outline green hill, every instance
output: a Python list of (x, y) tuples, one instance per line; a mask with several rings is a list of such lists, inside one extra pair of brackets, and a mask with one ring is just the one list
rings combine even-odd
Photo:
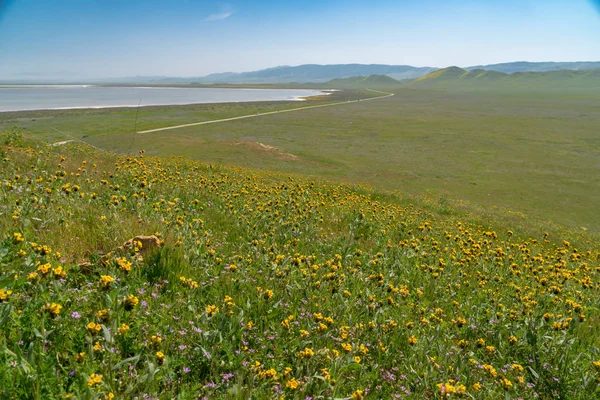
[(469, 72), (461, 68), (454, 66), (449, 67), (437, 70), (415, 80), (417, 82), (422, 82), (435, 80), (436, 81), (444, 81), (453, 80), (461, 78), (465, 74)]
[(540, 72), (517, 72), (510, 74), (480, 69), (468, 70), (456, 67), (450, 67), (435, 71), (412, 81), (408, 81), (405, 85), (413, 88), (452, 89), (498, 89), (556, 90), (560, 89), (593, 90), (600, 88), (600, 69), (579, 71), (569, 70), (563, 70)]
[(479, 69), (470, 71), (454, 66), (447, 68), (441, 69), (414, 80), (414, 83), (420, 85), (461, 84), (472, 81), (477, 81), (477, 83), (486, 83), (495, 82), (508, 76), (502, 72), (490, 71)]
[(470, 71), (466, 71), (458, 78), (465, 80), (479, 80), (492, 81), (504, 78), (508, 75), (500, 72), (484, 70), (480, 69)]

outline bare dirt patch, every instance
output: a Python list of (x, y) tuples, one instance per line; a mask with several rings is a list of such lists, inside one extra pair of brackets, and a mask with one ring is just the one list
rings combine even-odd
[(241, 141), (232, 143), (237, 146), (238, 145), (242, 145), (247, 147), (251, 149), (259, 150), (263, 152), (267, 153), (277, 158), (296, 161), (300, 161), (301, 158), (293, 154), (285, 152), (278, 148), (277, 147), (258, 142)]

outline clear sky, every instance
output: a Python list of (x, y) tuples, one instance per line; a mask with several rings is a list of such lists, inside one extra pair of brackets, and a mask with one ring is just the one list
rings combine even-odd
[(136, 76), (201, 76), (215, 72), (240, 72), (282, 65), (352, 63), (376, 63), (442, 67), (453, 65), (463, 66), (514, 61), (600, 61), (600, 0), (312, 0), (297, 1), (233, 0), (225, 2), (206, 0), (0, 0), (0, 79), (43, 78), (69, 78), (73, 79)]

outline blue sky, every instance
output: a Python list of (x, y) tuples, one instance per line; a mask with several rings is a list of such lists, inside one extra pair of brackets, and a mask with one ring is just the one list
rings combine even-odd
[(254, 70), (280, 65), (351, 63), (378, 63), (444, 67), (451, 65), (464, 66), (513, 61), (567, 61), (600, 60), (600, 0), (373, 0), (297, 1), (233, 0), (225, 2), (198, 0), (0, 0), (0, 79), (38, 78), (60, 78), (81, 79), (144, 75), (200, 76), (215, 72)]

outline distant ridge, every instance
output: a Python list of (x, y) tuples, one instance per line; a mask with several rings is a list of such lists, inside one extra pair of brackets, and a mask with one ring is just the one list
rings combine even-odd
[(377, 88), (395, 86), (401, 85), (401, 82), (390, 77), (386, 75), (378, 75), (374, 74), (367, 77), (360, 76), (356, 77), (347, 78), (339, 79), (334, 79), (327, 82), (327, 86), (338, 88)]
[(327, 65), (307, 64), (296, 66), (283, 66), (256, 71), (241, 73), (212, 74), (202, 78), (198, 78), (196, 81), (209, 83), (318, 83), (325, 82), (335, 79), (341, 79), (359, 76), (385, 75), (395, 79), (413, 79), (424, 75), (437, 69), (432, 67), (416, 67), (405, 65), (359, 64), (341, 64)]
[(474, 66), (464, 68), (467, 70), (481, 69), (501, 72), (509, 74), (516, 72), (544, 72), (560, 70), (587, 70), (600, 69), (600, 61), (594, 61), (562, 62), (534, 62), (521, 61), (517, 62), (514, 62)]
[(453, 81), (466, 81), (471, 80), (488, 81), (495, 81), (509, 77), (509, 75), (501, 72), (484, 70), (485, 69), (476, 69), (469, 71), (468, 70), (453, 66), (435, 71), (415, 80), (415, 82), (421, 82), (426, 83), (430, 82)]
[(432, 80), (444, 81), (449, 80), (457, 79), (469, 72), (461, 68), (455, 66), (451, 66), (451, 67), (440, 69), (415, 80), (418, 82)]
[[(362, 64), (333, 64), (329, 65), (309, 64), (294, 66), (281, 66), (255, 71), (239, 73), (225, 73), (213, 74), (199, 78), (194, 78), (194, 82), (205, 83), (321, 83), (330, 81), (334, 79), (341, 79), (357, 77), (369, 77), (373, 75), (384, 75), (397, 80), (405, 80), (419, 78), (439, 69), (432, 67), (416, 67), (408, 65)], [(564, 62), (528, 62), (520, 61), (515, 62), (475, 66), (465, 68), (451, 67), (465, 71), (486, 70), (491, 77), (493, 72), (507, 73), (522, 72), (543, 72), (568, 69), (578, 71), (600, 69), (600, 61)]]
[(407, 86), (417, 88), (469, 88), (473, 89), (484, 88), (544, 88), (548, 89), (587, 88), (600, 88), (600, 69), (590, 70), (560, 70), (540, 72), (517, 72), (509, 74), (496, 71), (491, 71), (479, 69), (468, 70), (453, 66), (435, 71), (407, 83)]
[[(118, 85), (147, 84), (165, 85), (174, 84), (200, 84), (204, 85), (213, 84), (289, 84), (324, 83), (336, 79), (343, 79), (355, 77), (369, 77), (373, 75), (384, 75), (396, 80), (411, 80), (423, 77), (440, 69), (436, 67), (418, 67), (407, 65), (368, 64), (354, 64), (333, 64), (329, 65), (309, 64), (294, 66), (281, 66), (259, 70), (239, 73), (231, 72), (216, 73), (201, 77), (144, 76), (82, 80), (78, 79), (45, 80), (37, 79), (0, 79), (0, 83), (20, 84), (36, 83), (114, 84)], [(445, 73), (456, 74), (460, 71), (478, 71), (488, 77), (496, 76), (491, 72), (508, 74), (534, 72), (548, 72), (564, 70), (581, 71), (600, 69), (600, 61), (556, 62), (532, 62), (521, 61), (515, 62), (473, 66), (464, 68), (454, 67)], [(450, 76), (445, 75), (445, 79)]]

